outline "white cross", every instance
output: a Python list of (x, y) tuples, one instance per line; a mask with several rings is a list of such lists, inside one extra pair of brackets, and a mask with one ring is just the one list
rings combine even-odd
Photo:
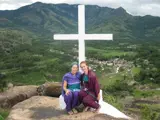
[(85, 6), (83, 5), (78, 5), (78, 33), (80, 34), (57, 34), (53, 35), (53, 39), (56, 40), (78, 40), (79, 44), (79, 64), (80, 62), (85, 60), (85, 44), (84, 40), (113, 40), (113, 35), (111, 34), (85, 34)]

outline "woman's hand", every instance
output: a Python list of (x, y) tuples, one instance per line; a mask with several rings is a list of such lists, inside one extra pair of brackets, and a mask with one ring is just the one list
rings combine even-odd
[(71, 91), (67, 89), (65, 92), (66, 95), (68, 96), (70, 92)]
[(99, 92), (97, 99), (99, 102), (100, 98), (100, 94)]
[(68, 81), (64, 80), (63, 88), (65, 92), (66, 95), (69, 95), (70, 91), (70, 90), (67, 89), (67, 82)]

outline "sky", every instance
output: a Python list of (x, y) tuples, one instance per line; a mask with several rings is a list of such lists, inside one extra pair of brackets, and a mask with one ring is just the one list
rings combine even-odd
[(93, 5), (97, 5), (105, 7), (105, 6), (108, 7), (115, 8), (122, 7), (129, 13), (133, 15), (138, 15), (142, 16), (146, 15), (159, 16), (160, 18), (160, 0), (0, 0), (0, 10), (13, 10), (23, 6), (37, 2), (37, 1), (45, 3), (51, 3), (55, 4), (60, 3), (77, 4), (84, 4), (89, 5), (87, 4)]

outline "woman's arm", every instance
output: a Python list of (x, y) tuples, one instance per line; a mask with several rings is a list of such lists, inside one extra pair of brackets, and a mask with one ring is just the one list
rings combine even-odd
[(64, 90), (66, 95), (67, 95), (71, 92), (67, 89), (67, 82), (68, 81), (64, 80), (63, 87)]
[(100, 86), (98, 81), (97, 78), (96, 74), (93, 72), (92, 75), (92, 79), (94, 82), (94, 86), (95, 94), (98, 101), (100, 98)]
[(100, 99), (100, 87), (97, 79), (95, 79), (95, 91), (98, 102)]

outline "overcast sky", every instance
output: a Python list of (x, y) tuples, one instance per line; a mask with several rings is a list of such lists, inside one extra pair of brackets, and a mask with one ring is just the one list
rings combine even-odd
[(133, 15), (140, 15), (142, 16), (147, 15), (160, 16), (160, 0), (0, 0), (0, 10), (9, 10), (16, 9), (22, 6), (23, 6), (39, 1), (45, 3), (60, 3), (77, 4), (92, 4), (101, 6), (105, 6), (113, 8), (117, 8), (121, 6), (122, 7), (129, 13)]

